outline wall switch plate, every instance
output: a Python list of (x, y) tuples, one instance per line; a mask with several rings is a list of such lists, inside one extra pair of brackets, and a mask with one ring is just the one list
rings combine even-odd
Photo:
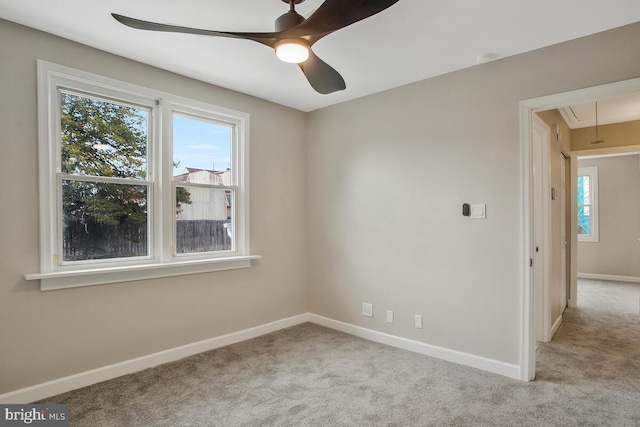
[(414, 324), (415, 328), (423, 329), (423, 324), (422, 315), (415, 315), (414, 318)]
[(471, 207), (471, 213), (470, 217), (474, 219), (485, 219), (486, 217), (486, 204), (472, 204)]
[(391, 310), (387, 310), (386, 315), (386, 322), (391, 324), (394, 323), (394, 312)]
[(363, 302), (362, 305), (362, 315), (365, 316), (369, 317), (373, 317), (373, 306), (371, 303), (367, 303)]

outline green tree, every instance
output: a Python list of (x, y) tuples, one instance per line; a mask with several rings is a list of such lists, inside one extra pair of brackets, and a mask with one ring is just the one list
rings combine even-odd
[(183, 187), (177, 187), (176, 190), (176, 213), (182, 212), (182, 209), (180, 208), (181, 204), (191, 204), (191, 196), (189, 190)]
[[(181, 212), (180, 205), (183, 204), (192, 204), (191, 200), (190, 193), (186, 188), (182, 187), (176, 187), (176, 213)], [(178, 167), (181, 161), (177, 160), (173, 164), (174, 169)]]
[(61, 117), (62, 133), (62, 173), (81, 174), (94, 176), (145, 179), (147, 174), (147, 129), (149, 112), (145, 109), (122, 105), (111, 102), (69, 94), (62, 92), (61, 97), (62, 113)]
[[(61, 92), (61, 171), (76, 178), (62, 180), (65, 239), (63, 244), (70, 250), (64, 252), (73, 253), (66, 259), (90, 259), (146, 255), (147, 186), (124, 183), (99, 182), (99, 177), (138, 179), (145, 179), (147, 175), (147, 130), (149, 113), (147, 109), (123, 105), (108, 101)], [(98, 177), (97, 183), (87, 177)]]

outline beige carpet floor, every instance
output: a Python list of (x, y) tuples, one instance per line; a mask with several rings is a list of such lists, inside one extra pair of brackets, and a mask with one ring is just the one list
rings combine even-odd
[(583, 281), (580, 285), (580, 309), (567, 309), (564, 322), (553, 341), (538, 349), (537, 379), (529, 384), (364, 340), (312, 324), (304, 324), (240, 343), (50, 398), (44, 402), (70, 404), (72, 426), (470, 426), (640, 426), (640, 317), (638, 313), (639, 286), (635, 285)]

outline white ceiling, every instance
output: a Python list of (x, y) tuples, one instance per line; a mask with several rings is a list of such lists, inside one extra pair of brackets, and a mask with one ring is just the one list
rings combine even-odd
[[(612, 98), (598, 100), (597, 105), (597, 121), (598, 125), (603, 125), (636, 120), (640, 120), (640, 92), (634, 92)], [(558, 109), (571, 129), (596, 126), (596, 102), (573, 105)]]
[[(112, 12), (150, 21), (215, 30), (240, 31), (273, 31), (273, 21), (289, 7), (280, 0), (121, 0), (99, 1), (75, 0), (0, 0), (0, 17), (100, 49), (210, 83), (305, 111), (312, 110), (474, 65), (479, 55), (509, 56), (624, 25), (640, 21), (640, 0), (544, 0), (530, 1), (506, 0), (401, 0), (386, 11), (327, 36), (313, 47), (316, 54), (340, 72), (348, 85), (346, 90), (328, 95), (317, 94), (310, 86), (297, 66), (280, 62), (271, 49), (251, 41), (135, 30), (121, 25), (110, 16)], [(296, 8), (304, 16), (309, 16), (324, 0), (307, 0)]]

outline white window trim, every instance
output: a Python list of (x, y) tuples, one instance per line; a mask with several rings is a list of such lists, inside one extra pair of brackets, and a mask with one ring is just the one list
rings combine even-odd
[(578, 234), (578, 242), (595, 243), (599, 243), (599, 218), (598, 211), (599, 213), (598, 198), (598, 169), (595, 165), (589, 167), (584, 167), (578, 168), (578, 177), (583, 176), (589, 176), (591, 201), (590, 206), (591, 226), (591, 234), (587, 235), (583, 234)]
[[(260, 259), (260, 255), (250, 255), (249, 140), (249, 115), (244, 113), (116, 80), (44, 61), (38, 59), (38, 119), (39, 153), (40, 253), (40, 273), (25, 274), (26, 280), (41, 280), (41, 290), (47, 290), (121, 282), (250, 267), (252, 259)], [(154, 176), (148, 177), (155, 183), (150, 187), (151, 201), (155, 214), (149, 216), (151, 234), (158, 231), (150, 245), (150, 256), (129, 261), (105, 262), (88, 265), (84, 263), (63, 266), (57, 261), (55, 245), (59, 242), (59, 221), (56, 210), (59, 197), (56, 182), (51, 177), (55, 175), (59, 155), (58, 138), (60, 123), (52, 123), (52, 109), (58, 108), (57, 91), (60, 86), (79, 90), (97, 88), (104, 94), (123, 95), (150, 109), (155, 116), (151, 133), (158, 135), (172, 135), (172, 115), (174, 111), (217, 118), (233, 124), (236, 130), (237, 143), (233, 155), (237, 189), (235, 208), (234, 250), (217, 253), (194, 254), (190, 256), (174, 256), (167, 239), (173, 240), (172, 204), (161, 202), (162, 197), (173, 197), (172, 164), (159, 160), (173, 157), (172, 146), (165, 140), (161, 145), (161, 152), (156, 152), (154, 144), (149, 145), (149, 170)]]

